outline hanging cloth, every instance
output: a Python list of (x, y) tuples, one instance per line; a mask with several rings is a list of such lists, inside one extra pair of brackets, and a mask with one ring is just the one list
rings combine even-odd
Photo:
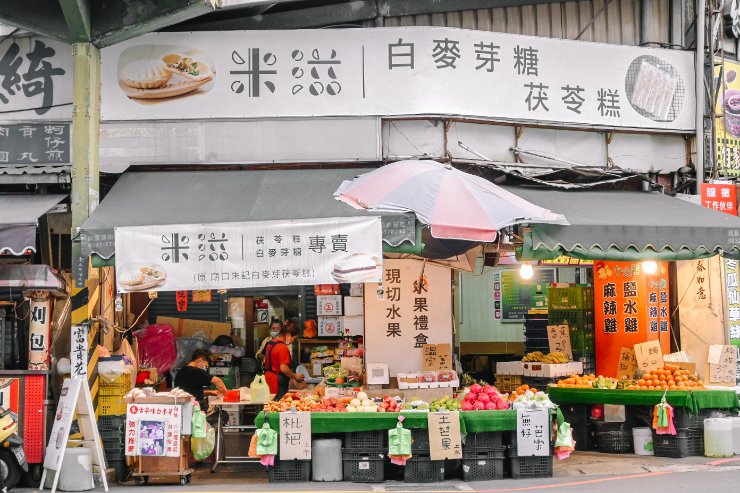
[(665, 393), (659, 404), (655, 405), (654, 409), (652, 426), (658, 435), (676, 435), (677, 433), (673, 420), (674, 416), (674, 408), (667, 403)]
[(406, 429), (402, 426), (403, 416), (399, 416), (399, 421), (395, 429), (388, 430), (389, 444), (389, 457), (392, 464), (401, 465), (405, 466), (407, 461), (412, 457), (411, 448), (411, 431)]

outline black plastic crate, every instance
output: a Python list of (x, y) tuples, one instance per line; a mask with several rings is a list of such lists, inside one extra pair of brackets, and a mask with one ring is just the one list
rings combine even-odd
[(654, 455), (660, 457), (682, 458), (692, 456), (704, 456), (704, 435), (703, 428), (687, 428), (685, 429), (677, 429), (677, 435), (657, 435), (653, 430), (653, 441)]
[(129, 468), (124, 457), (124, 460), (107, 460), (107, 467), (115, 469), (115, 477), (117, 482), (123, 482), (127, 480), (129, 473)]
[(109, 416), (103, 416), (99, 417), (98, 422), (98, 429), (121, 429), (125, 427), (126, 421), (126, 415), (113, 415)]
[(712, 417), (713, 414), (721, 414), (723, 417), (731, 415), (729, 411), (720, 409), (702, 409), (697, 416), (693, 414), (687, 408), (677, 407), (674, 410), (674, 425), (676, 429), (691, 428), (703, 428), (705, 419)]
[(99, 428), (99, 433), (100, 437), (104, 442), (115, 441), (122, 442), (124, 438), (125, 428)]
[(311, 461), (300, 461), (296, 460), (284, 461), (276, 460), (274, 466), (268, 468), (268, 477), (270, 482), (305, 482), (310, 481), (311, 469)]
[(429, 430), (420, 428), (411, 428), (412, 448), (412, 452), (416, 453), (421, 452), (429, 455), (430, 446), (429, 437)]
[(364, 452), (351, 449), (343, 449), (343, 475), (345, 481), (367, 483), (383, 482), (385, 478), (384, 472), (385, 468), (386, 450), (382, 449)]
[(483, 460), (488, 459), (504, 459), (506, 456), (506, 448), (502, 446), (502, 447), (486, 449), (474, 449), (463, 447), (463, 459), (479, 459)]
[(561, 411), (562, 412), (566, 422), (574, 426), (590, 422), (591, 416), (591, 405), (583, 404), (564, 404), (559, 406)]
[(504, 471), (505, 459), (501, 458), (487, 458), (485, 459), (463, 459), (463, 463), (462, 468), (464, 481), (484, 481), (500, 479), (504, 478)]
[(601, 420), (592, 420), (592, 424), (595, 433), (620, 432), (631, 432), (632, 428), (632, 424), (628, 422), (608, 422)]
[[(509, 457), (518, 457), (517, 448), (517, 438), (516, 431), (510, 431), (508, 437)], [(549, 433), (547, 433), (545, 438), (549, 444), (550, 455), (553, 455), (554, 451), (554, 444)]]
[(468, 449), (500, 449), (504, 447), (503, 436), (503, 432), (478, 432), (466, 434), (467, 435), (463, 449)]
[(431, 483), (444, 481), (445, 477), (445, 461), (432, 461), (429, 456), (414, 456), (406, 463), (404, 471), (404, 481), (411, 483)]
[(569, 422), (571, 425), (572, 435), (575, 442), (575, 449), (578, 451), (591, 451), (597, 449), (597, 445), (593, 430), (590, 421), (574, 424)]
[(343, 447), (347, 449), (371, 450), (378, 449), (382, 449), (387, 447), (387, 442), (388, 430), (377, 430), (375, 431), (349, 432), (344, 434)]
[(595, 435), (598, 451), (604, 453), (618, 454), (629, 453), (633, 453), (634, 449), (632, 430), (627, 431), (618, 431), (596, 432)]
[(511, 478), (516, 479), (545, 478), (553, 476), (553, 455), (543, 457), (510, 457)]

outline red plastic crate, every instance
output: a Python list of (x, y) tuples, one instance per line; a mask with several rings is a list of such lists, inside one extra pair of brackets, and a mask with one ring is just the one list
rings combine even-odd
[(42, 463), (43, 459), (45, 443), (45, 411), (46, 389), (46, 375), (27, 375), (24, 378), (23, 390), (24, 388), (23, 404), (24, 422), (23, 431), (24, 447), (28, 463), (33, 464)]

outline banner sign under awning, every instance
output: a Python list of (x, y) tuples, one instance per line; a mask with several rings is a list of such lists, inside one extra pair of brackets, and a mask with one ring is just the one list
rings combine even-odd
[(381, 278), (382, 257), (381, 220), (377, 217), (352, 217), (300, 220), (129, 227), (115, 228), (115, 247), (117, 284), (119, 292), (225, 289), (274, 286), (369, 282), (379, 282)]

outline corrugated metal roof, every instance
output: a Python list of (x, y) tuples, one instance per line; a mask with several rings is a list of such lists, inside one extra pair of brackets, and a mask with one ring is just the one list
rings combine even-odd
[[(580, 40), (615, 44), (636, 45), (640, 44), (639, 34), (640, 16), (640, 0), (613, 0), (599, 16), (589, 25), (594, 16), (604, 8), (606, 0), (585, 0), (579, 1), (470, 10), (444, 13), (390, 17), (384, 19), (385, 27), (408, 26), (428, 26), (449, 27), (557, 38), (574, 39), (583, 31)], [(650, 3), (650, 14), (647, 19), (649, 31), (647, 40), (657, 43), (670, 43), (670, 21), (669, 0), (657, 0)]]

